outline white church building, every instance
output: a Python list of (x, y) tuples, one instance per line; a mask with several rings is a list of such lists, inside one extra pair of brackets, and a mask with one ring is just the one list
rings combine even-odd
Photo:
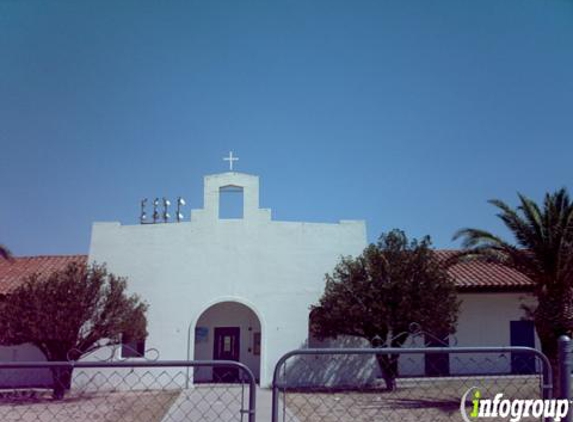
[[(130, 290), (137, 293), (149, 303), (147, 348), (158, 349), (161, 359), (227, 359), (238, 360), (247, 365), (264, 386), (270, 383), (274, 365), (284, 352), (305, 346), (308, 338), (309, 306), (317, 301), (324, 288), (324, 274), (332, 270), (341, 255), (359, 255), (367, 244), (365, 221), (341, 221), (336, 224), (324, 224), (272, 221), (270, 209), (259, 208), (259, 177), (248, 174), (229, 172), (206, 176), (204, 180), (204, 208), (191, 211), (191, 221), (171, 224), (122, 225), (118, 222), (93, 224), (89, 261), (106, 264), (110, 272), (128, 277)], [(219, 218), (220, 193), (230, 188), (243, 190), (243, 218), (229, 219)], [(196, 380), (210, 379), (209, 370), (196, 375)]]
[[(148, 337), (144, 344), (133, 345), (141, 352), (162, 360), (237, 360), (249, 367), (263, 387), (271, 383), (274, 365), (285, 352), (309, 345), (309, 309), (324, 292), (324, 274), (332, 271), (341, 256), (357, 256), (368, 245), (365, 221), (345, 220), (332, 224), (274, 221), (270, 210), (259, 207), (259, 180), (257, 176), (232, 171), (204, 177), (203, 209), (192, 210), (190, 220), (176, 223), (123, 225), (118, 222), (95, 222), (92, 228), (89, 256), (57, 257), (18, 257), (15, 263), (0, 262), (0, 295), (6, 295), (30, 273), (55, 271), (71, 260), (104, 264), (116, 275), (127, 277), (129, 289), (148, 303)], [(456, 337), (458, 346), (481, 346), (538, 345), (532, 323), (523, 320), (522, 304), (531, 302), (531, 281), (518, 273), (495, 265), (474, 262), (456, 265), (449, 270), (455, 281), (462, 302)], [(221, 194), (229, 189), (243, 192), (240, 218), (222, 218), (220, 207)], [(0, 360), (38, 360), (40, 355), (27, 346), (0, 348)], [(507, 356), (492, 365), (491, 371), (512, 372), (511, 358)], [(213, 375), (210, 370), (203, 369), (194, 373), (194, 381), (210, 381)], [(471, 368), (457, 367), (453, 360), (446, 372), (457, 373), (472, 372)], [(127, 357), (131, 354), (117, 347), (114, 360)], [(439, 256), (448, 257), (453, 251), (438, 251)], [(417, 375), (404, 366), (400, 373)]]

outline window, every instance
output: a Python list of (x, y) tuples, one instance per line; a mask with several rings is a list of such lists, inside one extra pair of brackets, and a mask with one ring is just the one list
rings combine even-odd
[(145, 340), (140, 340), (132, 341), (126, 336), (122, 336), (121, 353), (121, 357), (125, 358), (144, 357), (145, 353)]
[(219, 188), (219, 219), (243, 219), (243, 187), (230, 185)]

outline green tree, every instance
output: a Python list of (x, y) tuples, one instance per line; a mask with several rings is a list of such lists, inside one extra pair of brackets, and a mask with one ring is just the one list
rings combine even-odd
[(0, 244), (0, 258), (2, 258), (8, 260), (12, 260), (12, 254), (10, 250), (6, 247), (4, 245)]
[(527, 315), (533, 319), (541, 344), (542, 350), (551, 361), (554, 371), (554, 380), (558, 380), (558, 339), (562, 334), (571, 335), (573, 328), (573, 205), (565, 188), (552, 193), (547, 193), (541, 206), (523, 195), (518, 193), (520, 203), (515, 210), (500, 199), (488, 201), (499, 210), (497, 215), (514, 237), (515, 244), (506, 241), (488, 231), (470, 228), (463, 229), (454, 234), (454, 239), (462, 238), (465, 251), (459, 259), (479, 259), (497, 263), (513, 269), (525, 275), (534, 282), (537, 305), (532, 308), (526, 308)]
[[(90, 266), (72, 263), (65, 269), (43, 278), (37, 274), (31, 277), (22, 285), (10, 293), (6, 299), (0, 302), (0, 344), (11, 345), (31, 343), (41, 350), (48, 361), (62, 361), (75, 360), (101, 346), (119, 344), (122, 334), (132, 339), (144, 339), (147, 335), (146, 304), (136, 295), (128, 295), (126, 291), (126, 280), (110, 273), (102, 266), (94, 265)], [(65, 390), (70, 388), (71, 378), (70, 369), (52, 369), (54, 381), (54, 396), (59, 399), (63, 397)]]
[[(454, 333), (459, 306), (454, 285), (448, 274), (435, 257), (429, 237), (418, 240), (408, 241), (406, 234), (398, 229), (381, 236), (377, 244), (371, 244), (357, 258), (343, 257), (331, 274), (327, 274), (325, 290), (317, 305), (311, 307), (311, 328), (314, 335), (321, 339), (344, 335), (365, 338), (374, 348), (382, 344), (393, 347), (401, 347), (407, 339), (406, 333), (413, 322), (419, 324), (424, 331), (446, 335)], [(394, 390), (399, 356), (380, 353), (376, 357), (388, 389)]]

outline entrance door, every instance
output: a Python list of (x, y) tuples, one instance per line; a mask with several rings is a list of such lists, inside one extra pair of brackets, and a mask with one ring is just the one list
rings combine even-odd
[[(535, 347), (534, 330), (534, 325), (532, 321), (510, 321), (510, 336), (511, 346), (518, 346)], [(534, 355), (526, 353), (512, 353), (511, 358), (511, 371), (515, 374), (530, 374), (535, 373), (535, 359)]]
[[(240, 357), (240, 327), (217, 327), (214, 331), (214, 345), (213, 360), (224, 360), (239, 361)], [(238, 368), (222, 367), (215, 367), (213, 370), (213, 382), (238, 382)]]

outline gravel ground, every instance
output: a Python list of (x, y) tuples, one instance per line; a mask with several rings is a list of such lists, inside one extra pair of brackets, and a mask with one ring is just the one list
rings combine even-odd
[[(463, 421), (460, 414), (460, 400), (463, 393), (473, 386), (478, 386), (484, 398), (492, 398), (497, 393), (503, 393), (505, 398), (516, 398), (531, 399), (540, 398), (539, 380), (531, 377), (489, 379), (487, 385), (471, 379), (442, 381), (406, 380), (399, 381), (397, 390), (393, 392), (379, 391), (334, 391), (330, 392), (317, 390), (316, 392), (293, 391), (280, 396), (287, 407), (281, 409), (285, 415), (279, 419), (285, 422), (368, 422), (372, 421), (405, 422), (430, 421), (441, 422)], [(508, 419), (488, 418), (490, 422), (508, 421)], [(522, 421), (533, 421), (535, 418), (523, 418)]]
[[(433, 421), (439, 422), (462, 421), (459, 410), (461, 395), (471, 387), (478, 386), (483, 398), (491, 398), (498, 393), (503, 393), (505, 398), (540, 399), (539, 379), (531, 376), (514, 376), (483, 379), (467, 377), (462, 379), (398, 379), (398, 389), (392, 393), (379, 389), (358, 391), (354, 390), (302, 389), (281, 394), (280, 422), (368, 422), (375, 421), (398, 422)], [(23, 392), (0, 393), (0, 422), (46, 422), (50, 421), (79, 422), (95, 421), (100, 422), (160, 422), (164, 420), (223, 421), (240, 420), (240, 416), (233, 410), (240, 409), (241, 390), (216, 388), (200, 388), (189, 390), (182, 398), (179, 390), (136, 391), (122, 392), (95, 392), (69, 393), (63, 401), (54, 401), (51, 397), (51, 392), (44, 390), (30, 390)], [(503, 419), (487, 418), (492, 422), (497, 422)], [(271, 422), (269, 418), (259, 422)], [(532, 421), (525, 418), (521, 421)]]
[(38, 422), (36, 421), (81, 422), (94, 421), (101, 422), (117, 422), (121, 421), (134, 422), (160, 422), (179, 394), (179, 391), (160, 391), (100, 392), (75, 394), (71, 391), (62, 401), (54, 401), (51, 397), (51, 392), (44, 390), (27, 390), (0, 394), (0, 421)]

